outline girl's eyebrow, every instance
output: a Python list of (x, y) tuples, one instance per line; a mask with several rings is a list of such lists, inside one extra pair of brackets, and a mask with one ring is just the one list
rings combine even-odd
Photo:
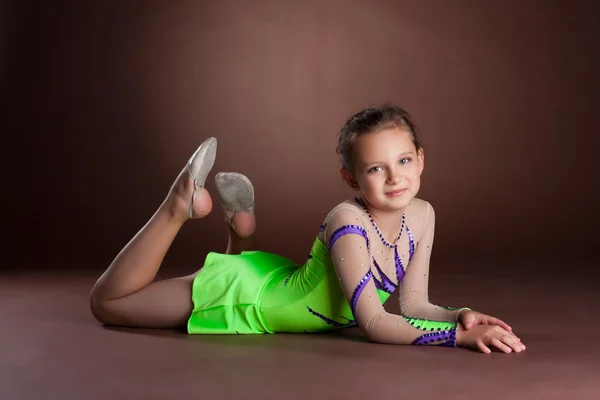
[[(415, 153), (412, 151), (407, 151), (398, 155), (398, 157), (401, 157), (407, 155), (411, 155)], [(375, 161), (367, 163), (366, 162), (365, 166), (370, 166), (374, 164), (379, 164), (384, 163), (381, 161)]]

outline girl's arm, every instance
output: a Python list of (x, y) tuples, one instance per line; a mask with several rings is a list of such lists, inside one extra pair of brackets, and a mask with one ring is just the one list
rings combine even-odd
[(433, 345), (456, 346), (457, 322), (439, 322), (432, 326), (411, 325), (403, 316), (387, 313), (381, 303), (373, 278), (371, 266), (371, 259), (368, 249), (368, 238), (361, 215), (357, 211), (350, 209), (341, 209), (330, 216), (325, 233), (325, 237), (340, 284), (357, 324), (370, 340), (381, 343), (396, 344)]
[(426, 207), (423, 232), (420, 239), (417, 243), (415, 253), (406, 270), (405, 275), (399, 285), (399, 299), (401, 315), (413, 324), (424, 324), (427, 320), (440, 321), (458, 321), (458, 315), (463, 310), (468, 310), (468, 308), (458, 308), (446, 307), (430, 304), (428, 295), (429, 267), (434, 238), (435, 222), (435, 215), (433, 207), (427, 202)]

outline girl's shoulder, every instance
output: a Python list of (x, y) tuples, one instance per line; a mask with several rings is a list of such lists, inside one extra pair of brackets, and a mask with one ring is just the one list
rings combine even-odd
[(411, 201), (405, 211), (407, 216), (421, 215), (422, 217), (424, 214), (433, 213), (433, 207), (428, 201), (414, 197)]
[(323, 221), (318, 237), (323, 243), (328, 243), (331, 237), (341, 230), (350, 228), (355, 232), (362, 232), (367, 237), (371, 236), (369, 219), (366, 213), (358, 203), (355, 198), (351, 198), (340, 203), (331, 209)]
[(362, 225), (362, 220), (366, 214), (364, 210), (360, 206), (355, 198), (350, 198), (338, 204), (331, 209), (325, 218), (325, 222), (332, 220), (333, 218), (338, 219), (344, 219), (346, 220), (354, 218), (355, 221), (358, 217), (357, 225)]
[(428, 201), (417, 198), (413, 198), (405, 210), (405, 216), (406, 222), (415, 237), (419, 240), (427, 230), (434, 228), (435, 214), (433, 206)]
[(322, 227), (328, 226), (328, 228), (345, 226), (346, 225), (350, 225), (361, 226), (365, 228), (368, 226), (369, 222), (368, 216), (364, 210), (354, 198), (350, 198), (334, 206), (328, 213), (323, 221)]

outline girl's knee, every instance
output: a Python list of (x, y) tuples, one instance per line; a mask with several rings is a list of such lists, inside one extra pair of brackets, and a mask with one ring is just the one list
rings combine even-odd
[(110, 314), (109, 310), (107, 306), (107, 302), (100, 299), (98, 295), (93, 291), (90, 295), (90, 309), (93, 316), (101, 323), (106, 324), (110, 324)]
[(104, 297), (99, 289), (95, 285), (90, 294), (89, 298), (90, 310), (94, 317), (101, 323), (109, 325), (113, 322), (114, 308), (110, 304), (111, 302)]

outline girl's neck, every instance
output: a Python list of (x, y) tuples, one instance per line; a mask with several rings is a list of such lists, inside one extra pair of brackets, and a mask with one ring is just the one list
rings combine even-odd
[(358, 197), (358, 198), (383, 235), (386, 240), (391, 243), (395, 243), (401, 226), (405, 208), (394, 210), (382, 210), (374, 207), (362, 197)]

